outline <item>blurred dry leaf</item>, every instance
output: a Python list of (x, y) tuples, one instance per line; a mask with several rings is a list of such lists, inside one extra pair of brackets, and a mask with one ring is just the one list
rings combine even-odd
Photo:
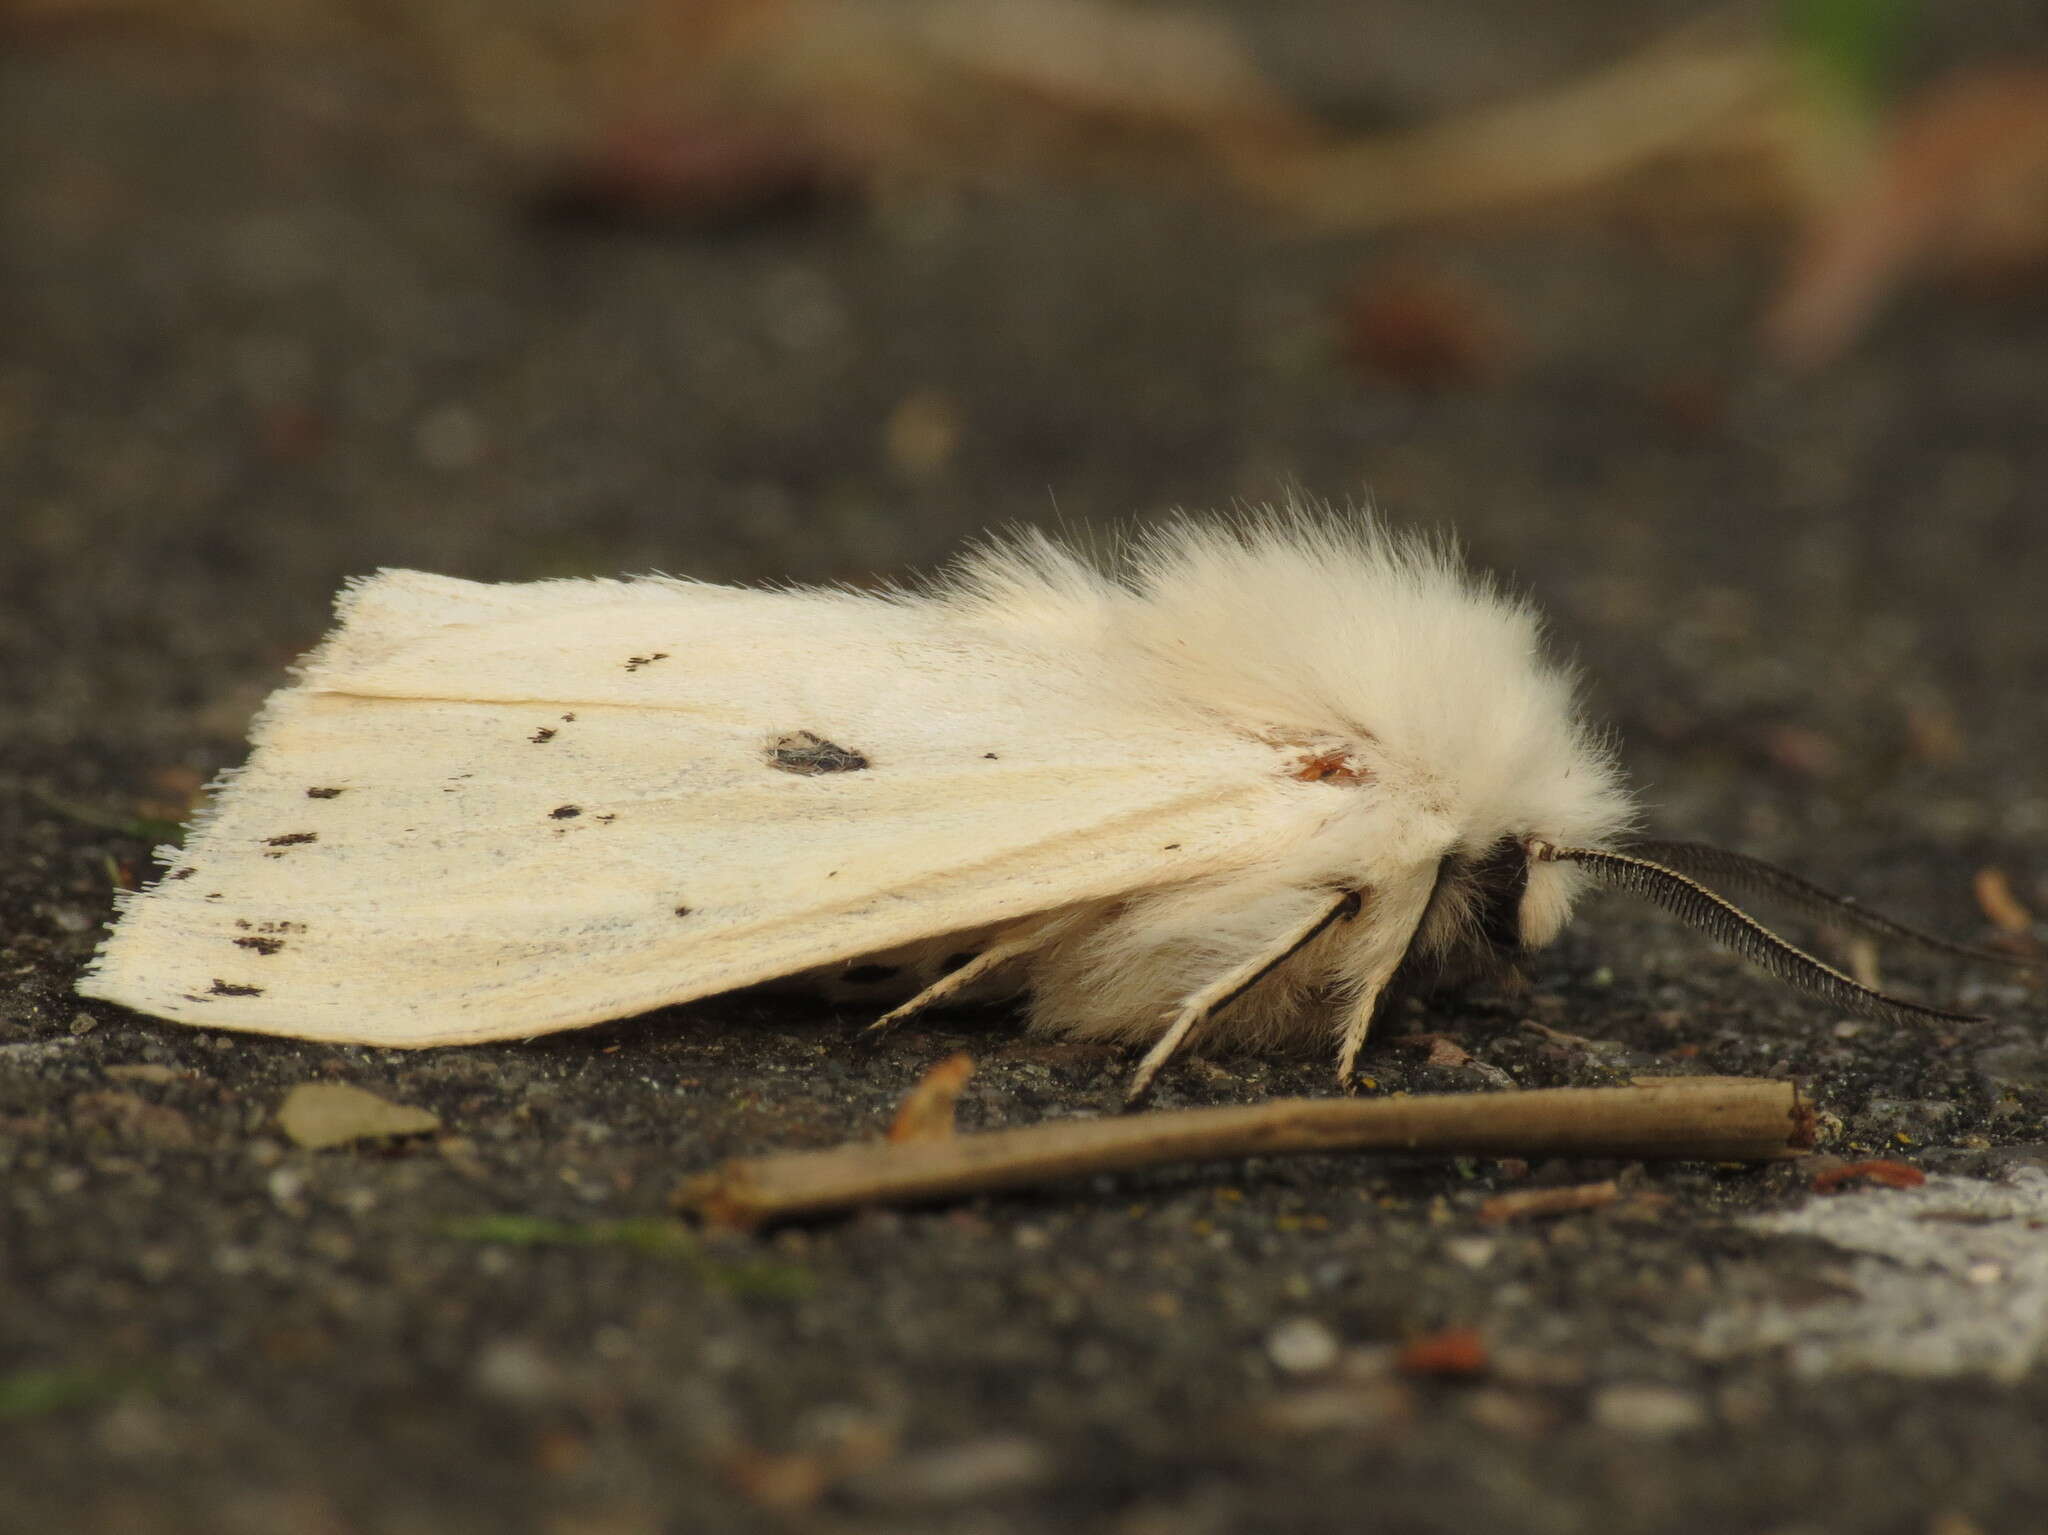
[(1984, 915), (2003, 935), (2024, 936), (2030, 934), (2034, 920), (2032, 912), (2015, 896), (2004, 870), (1987, 865), (1977, 871), (1973, 880), (1975, 896)]
[(1841, 352), (1896, 287), (1922, 266), (1979, 276), (2002, 276), (2048, 265), (2048, 68), (2009, 68), (1966, 71), (1934, 86), (1907, 107), (1855, 191), (1815, 209), (1765, 324), (1765, 341), (1781, 359), (1795, 366), (1817, 366)]
[(903, 1100), (886, 1136), (892, 1142), (929, 1141), (949, 1138), (954, 1135), (957, 1100), (975, 1069), (974, 1061), (966, 1051), (953, 1054), (929, 1068)]
[(1380, 377), (1417, 392), (1434, 393), (1486, 383), (1499, 374), (1510, 346), (1508, 328), (1491, 296), (1473, 284), (1442, 272), (1402, 266), (1365, 274), (1354, 283), (1341, 302), (1339, 321), (1341, 347), (1348, 361), (1362, 373)]
[(1688, 28), (1614, 63), (1521, 98), (1415, 128), (1269, 162), (1258, 188), (1271, 204), (1320, 227), (1359, 230), (1518, 208), (1613, 188), (1653, 166), (1666, 173), (1676, 163), (1739, 160), (1752, 164), (1757, 200), (1778, 204), (1797, 168), (1801, 112), (1797, 75), (1784, 51), (1769, 36), (1713, 36)]
[(740, 216), (819, 194), (911, 179), (1074, 169), (1096, 159), (1182, 164), (1202, 177), (1260, 175), (1269, 156), (1305, 151), (1321, 134), (1256, 64), (1232, 28), (1208, 14), (1088, 0), (627, 0), (605, 5), (447, 0), (380, 8), (321, 0), (0, 0), (0, 20), (53, 33), (91, 23), (243, 45), (350, 52), (449, 110), (482, 142), (563, 176), (546, 200), (547, 211)]
[(909, 180), (974, 178), (1052, 168), (1072, 170), (1101, 158), (1178, 159), (1210, 176), (1312, 143), (1316, 132), (1259, 70), (1230, 29), (1214, 19), (1159, 9), (1135, 10), (1094, 0), (897, 0), (790, 0), (686, 6), (650, 0), (640, 10), (631, 65), (610, 73), (594, 132), (614, 185), (629, 183), (640, 207), (666, 204), (687, 211)]
[[(1935, 87), (1905, 111), (1885, 145), (1873, 150), (1870, 109), (1816, 86), (1813, 55), (1765, 12), (1713, 12), (1607, 64), (1505, 101), (1386, 133), (1346, 138), (1321, 126), (1270, 78), (1227, 22), (1189, 7), (1088, 0), (702, 0), (433, 0), (374, 8), (347, 0), (0, 0), (10, 39), (122, 30), (358, 63), (506, 159), (522, 178), (546, 178), (545, 213), (731, 223), (843, 196), (883, 196), (900, 186), (1113, 169), (1230, 190), (1300, 227), (1357, 231), (1558, 206), (1631, 208), (1699, 224), (1760, 215), (1801, 222), (1807, 231), (1765, 328), (1766, 343), (1788, 362), (1810, 365), (1838, 352), (1912, 270), (1936, 265), (1982, 276), (2048, 260), (2048, 69), (1974, 70)], [(1364, 348), (1368, 364), (1442, 388), (1485, 349), (1459, 350), (1453, 327), (1433, 323), (1435, 351), (1398, 338)], [(281, 457), (319, 451), (311, 423), (274, 423)]]

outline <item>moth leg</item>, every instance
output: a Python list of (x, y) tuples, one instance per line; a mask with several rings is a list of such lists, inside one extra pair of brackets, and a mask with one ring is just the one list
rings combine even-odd
[(1126, 1107), (1136, 1106), (1146, 1094), (1159, 1070), (1177, 1053), (1195, 1027), (1220, 1008), (1228, 1004), (1338, 920), (1357, 914), (1363, 901), (1359, 892), (1349, 892), (1270, 949), (1228, 972), (1187, 998), (1172, 1024), (1147, 1053), (1134, 1074), (1126, 1096)]
[(1040, 946), (1047, 936), (1048, 922), (1032, 922), (1013, 932), (1012, 936), (992, 944), (964, 964), (942, 976), (911, 998), (868, 1025), (865, 1034), (878, 1033), (968, 987), (1010, 961)]
[(1338, 1054), (1336, 1072), (1339, 1088), (1348, 1090), (1353, 1084), (1356, 1060), (1361, 1051), (1385, 990), (1384, 979), (1373, 982), (1360, 991), (1350, 1006)]
[[(1389, 986), (1405, 960), (1435, 885), (1421, 889), (1421, 900), (1406, 925), (1385, 927), (1381, 930), (1404, 933), (1400, 940), (1378, 946), (1377, 953), (1362, 957), (1363, 979), (1343, 1021), (1343, 1038), (1337, 1042), (1337, 1088), (1350, 1089), (1352, 1074), (1358, 1067), (1358, 1054), (1366, 1045), (1366, 1036)], [(1382, 913), (1382, 923), (1396, 923), (1395, 914), (1400, 910), (1398, 897), (1388, 913)]]

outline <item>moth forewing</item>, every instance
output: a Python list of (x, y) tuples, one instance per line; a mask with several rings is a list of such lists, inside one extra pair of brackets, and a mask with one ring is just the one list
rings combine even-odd
[[(263, 711), (250, 764), (228, 780), (163, 881), (130, 901), (82, 990), (186, 1023), (366, 1043), (423, 1046), (517, 1037), (619, 1017), (956, 931), (984, 928), (1250, 862), (1283, 831), (1288, 806), (1261, 743), (1124, 711), (1115, 732), (1075, 729), (1090, 683), (1048, 677), (1040, 657), (926, 608), (832, 594), (740, 593), (664, 581), (490, 587), (393, 572), (354, 591), (341, 630)], [(439, 629), (421, 619), (423, 600), (446, 601), (452, 620)]]

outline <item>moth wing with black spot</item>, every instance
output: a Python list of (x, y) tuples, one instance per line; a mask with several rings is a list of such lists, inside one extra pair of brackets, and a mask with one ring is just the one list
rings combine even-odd
[(1188, 875), (1225, 873), (1255, 860), (1286, 813), (1287, 784), (1265, 742), (1092, 701), (1084, 647), (1047, 645), (920, 598), (731, 589), (660, 579), (486, 585), (398, 570), (362, 582), (342, 597), (339, 628), (257, 718), (249, 764), (225, 780), (163, 880), (130, 898), (80, 991), (193, 1025), (392, 1046), (429, 1046), (524, 1036), (611, 1019)]

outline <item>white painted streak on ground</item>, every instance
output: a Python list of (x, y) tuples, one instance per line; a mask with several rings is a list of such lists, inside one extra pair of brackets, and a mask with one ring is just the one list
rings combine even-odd
[(1815, 1237), (1849, 1254), (1845, 1275), (1854, 1293), (1802, 1305), (1766, 1298), (1736, 1303), (1709, 1317), (1697, 1342), (1701, 1352), (1718, 1358), (1780, 1348), (1800, 1375), (1816, 1376), (1861, 1369), (1924, 1377), (1982, 1374), (2010, 1383), (2048, 1358), (2048, 1173), (2026, 1166), (2000, 1181), (1936, 1175), (1921, 1188), (1818, 1196), (1797, 1210), (1748, 1219), (1745, 1226), (1772, 1234)]

